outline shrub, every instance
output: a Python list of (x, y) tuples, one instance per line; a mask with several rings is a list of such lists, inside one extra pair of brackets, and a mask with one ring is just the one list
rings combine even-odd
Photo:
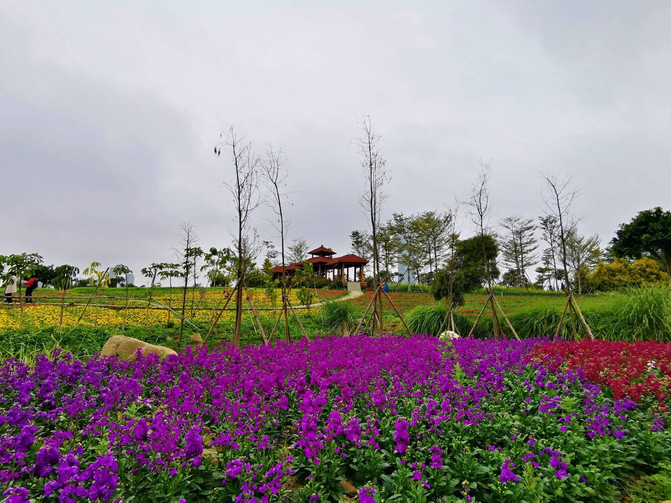
[(668, 287), (650, 286), (639, 288), (632, 288), (625, 291), (625, 295), (618, 299), (605, 317), (601, 328), (604, 338), (633, 341), (638, 340), (648, 340), (671, 341), (671, 291)]
[[(418, 306), (409, 311), (405, 316), (405, 320), (408, 327), (412, 333), (423, 334), (427, 334), (435, 336), (439, 335), (442, 327), (442, 331), (447, 330), (447, 323), (445, 320), (447, 313), (447, 308), (443, 305), (438, 304), (429, 306)], [(453, 314), (458, 331), (462, 336), (468, 334), (472, 326), (472, 322), (466, 317), (453, 311)], [(481, 323), (486, 325), (486, 321), (481, 318)]]
[(354, 328), (357, 320), (358, 311), (352, 303), (346, 302), (328, 301), (323, 305), (322, 314), (322, 323), (324, 328), (331, 331), (349, 331)]

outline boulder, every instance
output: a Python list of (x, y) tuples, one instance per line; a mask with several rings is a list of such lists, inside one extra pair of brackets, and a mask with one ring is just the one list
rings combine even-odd
[(200, 334), (198, 333), (192, 333), (190, 336), (190, 341), (192, 346), (200, 346), (204, 344), (204, 342)]
[(343, 489), (345, 493), (348, 497), (352, 498), (356, 496), (358, 492), (356, 488), (352, 484), (347, 481), (343, 480), (339, 482)]
[(439, 339), (439, 340), (444, 341), (448, 341), (458, 339), (461, 337), (457, 333), (452, 331), (447, 330), (440, 334)]
[(163, 346), (153, 345), (137, 339), (121, 335), (114, 335), (106, 342), (101, 351), (99, 356), (117, 356), (119, 359), (129, 361), (137, 361), (136, 351), (140, 348), (142, 355), (151, 354), (156, 354), (163, 358), (168, 356), (178, 354), (173, 350)]

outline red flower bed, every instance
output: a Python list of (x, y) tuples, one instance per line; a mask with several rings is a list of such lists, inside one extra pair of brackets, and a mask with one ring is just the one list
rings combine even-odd
[(596, 384), (609, 387), (612, 391), (614, 399), (630, 398), (639, 403), (646, 395), (654, 395), (663, 409), (667, 408), (666, 402), (670, 398), (669, 387), (671, 380), (671, 343), (663, 343), (652, 341), (625, 342), (597, 341), (583, 340), (578, 342), (560, 342), (536, 346), (531, 356), (532, 359), (543, 362), (553, 368), (565, 366), (572, 369), (582, 368), (586, 377)]

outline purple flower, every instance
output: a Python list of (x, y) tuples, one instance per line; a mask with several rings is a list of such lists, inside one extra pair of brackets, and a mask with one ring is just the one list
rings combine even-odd
[(395, 425), (394, 441), (396, 442), (396, 452), (402, 454), (406, 452), (409, 444), (409, 430), (408, 432), (409, 424), (406, 418), (397, 418)]
[(133, 439), (138, 442), (143, 441), (147, 439), (148, 429), (148, 425), (146, 419), (142, 417), (136, 424), (133, 430)]
[(568, 478), (568, 474), (566, 470), (564, 469), (559, 469), (555, 471), (555, 474), (558, 479)]
[(199, 433), (197, 428), (189, 431), (185, 436), (185, 455), (189, 458), (200, 456), (203, 452), (203, 441), (202, 437)]
[(46, 446), (39, 450), (36, 455), (36, 459), (34, 467), (34, 472), (40, 477), (47, 477), (54, 471), (54, 465), (58, 464), (60, 456), (58, 450), (50, 446)]
[(519, 477), (515, 475), (511, 469), (515, 467), (515, 464), (508, 457), (504, 462), (501, 468), (501, 473), (499, 479), (501, 483), (507, 483), (511, 481), (516, 483), (519, 481)]
[(371, 487), (364, 487), (359, 491), (358, 496), (360, 503), (375, 503), (375, 499), (374, 496), (377, 492)]
[(345, 435), (347, 439), (351, 442), (356, 442), (360, 439), (361, 433), (361, 427), (356, 417), (350, 420), (347, 424), (345, 431)]
[(8, 496), (4, 501), (6, 503), (29, 503), (29, 491), (22, 487), (18, 486), (14, 486), (9, 488), (3, 492), (3, 496)]
[(27, 452), (32, 446), (34, 444), (35, 438), (34, 434), (38, 431), (38, 428), (30, 424), (26, 424), (22, 429), (20, 434), (16, 438), (16, 442), (15, 447), (18, 452)]
[(443, 466), (442, 454), (445, 452), (439, 448), (441, 447), (435, 445), (429, 449), (432, 455), (431, 459), (430, 466), (435, 469), (441, 469)]

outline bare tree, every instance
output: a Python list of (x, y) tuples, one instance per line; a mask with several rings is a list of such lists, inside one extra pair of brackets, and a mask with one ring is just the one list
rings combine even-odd
[(283, 164), (285, 159), (282, 154), (281, 150), (275, 151), (270, 145), (266, 152), (266, 156), (261, 162), (264, 177), (269, 187), (274, 203), (273, 208), (278, 218), (277, 225), (274, 224), (280, 235), (280, 251), (282, 272), (281, 281), (282, 307), (280, 318), (284, 317), (284, 326), (285, 340), (290, 340), (289, 322), (287, 308), (288, 297), (286, 276), (285, 243), (286, 234), (285, 229), (285, 222), (283, 208), (283, 200), (286, 194), (281, 191), (284, 185), (287, 177)]
[[(573, 296), (568, 266), (568, 251), (570, 235), (570, 231), (575, 225), (570, 219), (570, 211), (577, 192), (570, 189), (570, 177), (560, 182), (553, 176), (544, 176), (546, 191), (544, 200), (550, 215), (556, 218), (558, 226), (560, 245), (560, 255), (564, 271), (565, 290), (567, 297), (567, 301), (560, 319), (555, 336), (559, 337), (566, 314), (569, 309), (575, 314), (590, 338), (594, 339), (592, 332)], [(574, 337), (578, 334), (574, 326)]]
[[(380, 145), (381, 138), (376, 132), (370, 117), (366, 116), (361, 119), (362, 136), (358, 139), (359, 153), (366, 183), (366, 189), (361, 200), (362, 206), (367, 213), (370, 220), (372, 244), (373, 274), (376, 288), (380, 280), (380, 264), (378, 240), (378, 229), (380, 222), (382, 202), (385, 198), (381, 188), (390, 180), (385, 168), (386, 164)], [(381, 330), (381, 321), (382, 297), (378, 295), (378, 299), (374, 301), (371, 332), (376, 333), (376, 321)]]
[(567, 292), (571, 292), (571, 285), (568, 271), (567, 256), (567, 231), (573, 224), (570, 218), (570, 212), (577, 193), (570, 189), (570, 177), (560, 182), (555, 176), (544, 176), (547, 194), (544, 198), (545, 204), (549, 212), (548, 215), (554, 217), (558, 226), (558, 234), (560, 249), (559, 255), (562, 261), (564, 276), (564, 287)]
[(488, 303), (491, 308), (494, 335), (505, 335), (497, 313), (496, 305), (508, 326), (519, 341), (519, 337), (494, 295), (493, 282), (495, 277), (497, 246), (493, 247), (494, 252), (486, 244), (486, 227), (491, 210), (488, 188), (490, 165), (481, 159), (478, 178), (472, 189), (470, 200), (466, 203), (471, 209), (471, 217), (477, 229), (479, 240), (481, 244), (487, 282), (488, 297), (475, 321), (470, 333), (473, 333)]
[[(194, 259), (196, 247), (194, 246), (197, 240), (194, 227), (190, 222), (186, 222), (180, 225), (181, 235), (181, 239), (183, 248), (178, 252), (181, 270), (181, 275), (184, 280), (182, 295), (180, 330), (178, 337), (178, 345), (181, 345), (184, 326), (187, 293), (189, 285), (189, 280), (194, 272), (195, 266)], [(171, 264), (164, 264), (167, 270)]]
[(232, 195), (235, 205), (235, 218), (237, 225), (237, 235), (235, 241), (237, 252), (236, 283), (237, 289), (234, 343), (239, 349), (241, 332), (244, 279), (246, 270), (245, 249), (245, 242), (249, 228), (249, 220), (252, 213), (261, 203), (259, 192), (258, 175), (259, 159), (253, 152), (251, 142), (247, 142), (237, 136), (233, 127), (227, 132), (220, 135), (221, 142), (214, 147), (214, 154), (220, 157), (223, 147), (230, 152), (233, 166), (234, 178), (232, 182), (225, 182)]

